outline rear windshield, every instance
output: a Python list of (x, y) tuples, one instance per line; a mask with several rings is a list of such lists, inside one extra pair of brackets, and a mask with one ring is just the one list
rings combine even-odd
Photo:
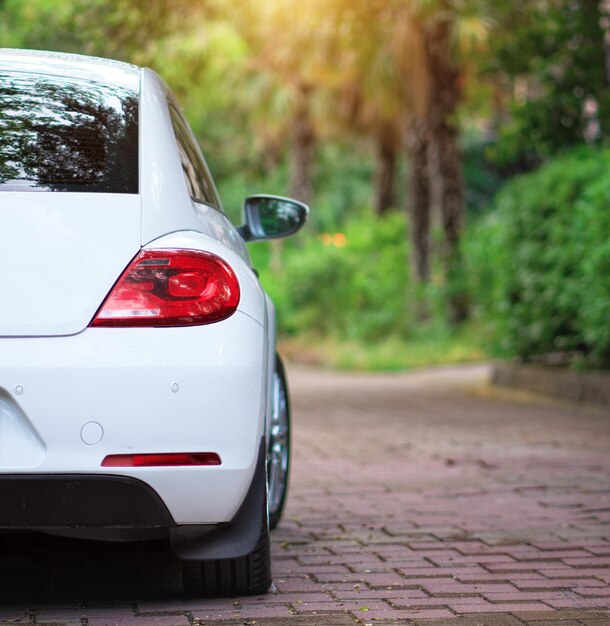
[(138, 193), (138, 94), (123, 87), (64, 77), (20, 73), (0, 70), (0, 191), (58, 191), (124, 193)]

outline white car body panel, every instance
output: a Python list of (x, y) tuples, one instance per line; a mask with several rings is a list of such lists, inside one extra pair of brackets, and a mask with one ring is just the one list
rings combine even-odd
[[(265, 339), (262, 326), (247, 315), (237, 313), (222, 323), (186, 328), (92, 328), (71, 337), (7, 338), (0, 340), (0, 377), (6, 389), (0, 391), (0, 427), (12, 419), (20, 427), (2, 431), (3, 444), (0, 448), (0, 472), (14, 469), (15, 452), (30, 446), (28, 430), (41, 442), (36, 455), (29, 455), (31, 467), (19, 466), (20, 470), (35, 473), (105, 473), (139, 477), (156, 490), (179, 524), (212, 523), (231, 520), (249, 487), (265, 422), (260, 400), (265, 380), (261, 361)], [(223, 461), (220, 467), (166, 468), (101, 468), (102, 459), (108, 454), (155, 453), (164, 452), (217, 452)], [(92, 446), (81, 440), (81, 429), (91, 421), (101, 425), (104, 434), (100, 442)]]
[(0, 197), (0, 264), (4, 268), (0, 298), (0, 336), (34, 336), (75, 334), (85, 329), (122, 271), (139, 250), (141, 215), (140, 196), (133, 194), (107, 194), (44, 192), (5, 192)]
[[(276, 366), (276, 316), (274, 303), (269, 296), (265, 292), (265, 303), (267, 329), (267, 342), (268, 346), (267, 350), (268, 360), (266, 364), (267, 380), (267, 387), (265, 397), (269, 399), (273, 398), (274, 373)], [(270, 433), (272, 416), (272, 404), (269, 400), (266, 410), (265, 434), (268, 439)]]
[(140, 104), (140, 123), (142, 128), (154, 128), (156, 132), (140, 132), (140, 191), (143, 203), (142, 246), (167, 233), (179, 230), (194, 230), (199, 231), (218, 241), (249, 263), (249, 256), (244, 242), (223, 213), (202, 203), (191, 200), (185, 184), (167, 105), (169, 91), (165, 83), (152, 70), (144, 69), (142, 73)]

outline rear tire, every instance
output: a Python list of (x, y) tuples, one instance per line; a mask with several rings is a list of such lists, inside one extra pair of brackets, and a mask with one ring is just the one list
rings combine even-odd
[(201, 597), (231, 597), (249, 595), (258, 595), (266, 593), (271, 584), (271, 563), (269, 530), (267, 508), (265, 505), (264, 510), (264, 519), (258, 541), (252, 552), (244, 557), (229, 559), (202, 561), (182, 561), (183, 586), (188, 596)]

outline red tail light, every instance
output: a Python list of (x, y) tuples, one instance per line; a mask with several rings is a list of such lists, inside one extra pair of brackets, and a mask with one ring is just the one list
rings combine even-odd
[(142, 250), (123, 273), (98, 311), (90, 326), (183, 326), (207, 324), (225, 319), (234, 313), (239, 303), (240, 293), (237, 277), (228, 264), (214, 254), (193, 250)]
[(148, 467), (171, 466), (216, 466), (221, 464), (221, 460), (218, 454), (210, 452), (205, 452), (201, 453), (167, 453), (112, 455), (106, 456), (102, 462), (102, 466), (107, 467)]

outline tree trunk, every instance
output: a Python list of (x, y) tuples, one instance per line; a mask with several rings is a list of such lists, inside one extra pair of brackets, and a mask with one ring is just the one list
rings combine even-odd
[(381, 126), (377, 132), (376, 137), (376, 147), (377, 149), (376, 158), (375, 191), (374, 208), (377, 215), (381, 215), (386, 213), (395, 207), (395, 183), (397, 163), (397, 148), (396, 135), (394, 131), (393, 125), (385, 123)]
[(416, 284), (428, 283), (430, 276), (430, 184), (428, 162), (428, 137), (427, 126), (424, 119), (413, 119), (408, 127), (406, 141), (409, 163), (408, 215), (411, 246), (411, 255), (412, 275)]
[(606, 87), (610, 87), (610, 10), (610, 2), (607, 0), (596, 0), (596, 10), (599, 29), (601, 30), (602, 39), (602, 43), (604, 75), (604, 82)]
[(431, 147), (430, 177), (434, 184), (439, 186), (434, 195), (438, 198), (443, 231), (442, 260), (447, 288), (447, 303), (450, 322), (456, 324), (468, 318), (468, 304), (464, 284), (464, 271), (460, 248), (460, 241), (465, 215), (465, 199), (462, 168), (462, 159), (458, 141), (458, 132), (454, 118), (461, 96), (458, 72), (452, 61), (450, 42), (449, 24), (441, 23), (436, 25), (429, 31), (427, 39), (427, 53), (430, 70), (430, 99), (428, 113)]
[(310, 90), (301, 85), (298, 91), (293, 126), (292, 172), (291, 189), (291, 196), (307, 204), (311, 203), (313, 192), (312, 178), (313, 164), (313, 154), (315, 142), (315, 136), (310, 113)]
[(431, 152), (434, 156), (431, 163), (433, 175), (438, 181), (440, 188), (441, 223), (443, 232), (443, 241), (441, 251), (441, 257), (446, 281), (449, 321), (453, 324), (457, 324), (468, 318), (468, 301), (464, 283), (464, 266), (460, 246), (461, 237), (464, 221), (464, 198), (460, 151), (456, 129), (449, 124), (437, 128), (433, 136)]

